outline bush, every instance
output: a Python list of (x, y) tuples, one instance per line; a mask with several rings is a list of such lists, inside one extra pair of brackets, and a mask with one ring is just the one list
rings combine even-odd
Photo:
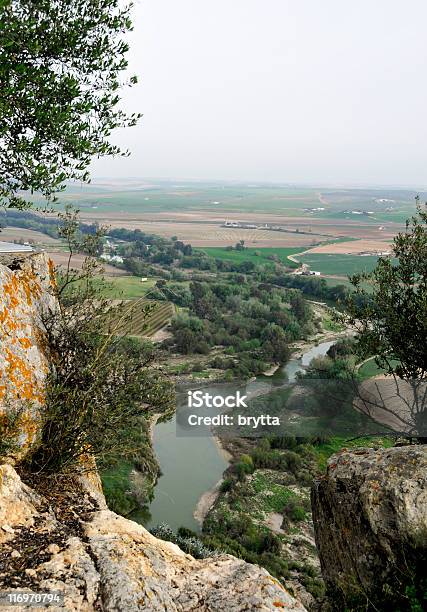
[(251, 474), (254, 470), (254, 465), (251, 457), (247, 455), (242, 455), (239, 461), (233, 467), (238, 479), (242, 481), (244, 480), (247, 474)]
[[(294, 522), (303, 521), (307, 519), (307, 514), (305, 509), (300, 499), (293, 497), (288, 501), (284, 507), (282, 512), (284, 516)], [(284, 521), (285, 525), (287, 522), (285, 519)]]
[(167, 524), (161, 524), (149, 531), (156, 537), (163, 540), (172, 542), (179, 546), (185, 553), (190, 554), (196, 558), (201, 559), (214, 556), (218, 553), (204, 545), (194, 532), (183, 527), (179, 528), (178, 532), (176, 535)]
[(19, 449), (19, 438), (22, 432), (22, 421), (24, 410), (24, 408), (18, 408), (16, 409), (6, 405), (6, 411), (0, 413), (0, 461), (11, 455)]
[(234, 480), (230, 478), (225, 478), (227, 479), (224, 479), (220, 486), (220, 491), (224, 493), (228, 492), (228, 491), (232, 490), (232, 489), (234, 485)]
[[(36, 448), (26, 457), (25, 468), (32, 472), (57, 473), (82, 469), (89, 452), (102, 464), (114, 453), (120, 452), (123, 457), (132, 457), (137, 450), (129, 436), (129, 430), (140, 428), (141, 418), (155, 412), (161, 414), (173, 409), (174, 395), (172, 385), (160, 372), (151, 367), (155, 359), (154, 349), (146, 343), (124, 337), (121, 331), (127, 317), (135, 316), (135, 302), (122, 313), (119, 319), (112, 315), (110, 302), (102, 298), (103, 285), (99, 278), (100, 270), (94, 259), (88, 256), (84, 262), (81, 273), (69, 272), (63, 277), (59, 276), (57, 285), (53, 290), (60, 304), (60, 308), (43, 313), (42, 321), (45, 331), (46, 352), (50, 368), (46, 381), (45, 404), (41, 419), (40, 434)], [(62, 234), (70, 245), (70, 253), (74, 250), (86, 252), (97, 249), (95, 237), (79, 247), (77, 236), (79, 224), (74, 214), (67, 212), (63, 218)], [(147, 308), (143, 306), (139, 315), (147, 315)]]

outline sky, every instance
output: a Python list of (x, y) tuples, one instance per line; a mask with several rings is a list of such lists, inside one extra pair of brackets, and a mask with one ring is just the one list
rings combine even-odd
[(425, 77), (427, 53), (427, 2), (423, 0), (136, 0), (133, 16), (135, 29), (129, 36), (129, 69), (140, 77), (137, 86), (123, 91), (122, 108), (145, 115), (137, 127), (117, 130), (112, 140), (131, 151), (131, 158), (100, 159), (93, 163), (92, 176), (257, 181), (315, 184), (427, 186), (427, 81)]

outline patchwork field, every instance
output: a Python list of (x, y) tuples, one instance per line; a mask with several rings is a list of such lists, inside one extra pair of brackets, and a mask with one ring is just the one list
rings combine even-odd
[[(277, 214), (288, 217), (297, 216), (301, 213), (315, 217), (342, 216), (368, 212), (388, 218), (389, 213), (397, 218), (401, 213), (414, 208), (414, 198), (417, 194), (416, 190), (382, 188), (372, 189), (360, 188), (346, 189), (284, 184), (248, 183), (157, 180), (129, 179), (96, 179), (89, 185), (73, 184), (59, 197), (62, 203), (75, 203), (82, 211), (121, 212), (128, 214), (195, 211), (219, 211), (243, 213)], [(425, 199), (427, 194), (420, 192), (421, 199)]]
[[(197, 247), (231, 246), (242, 239), (251, 247), (276, 247), (313, 246), (331, 238), (346, 237), (377, 241), (390, 240), (403, 226), (404, 220), (415, 212), (415, 191), (383, 189), (333, 189), (302, 186), (208, 182), (145, 181), (138, 179), (118, 181), (100, 180), (89, 186), (72, 186), (61, 196), (62, 204), (72, 203), (79, 207), (82, 219), (88, 222), (98, 222), (115, 227), (127, 227), (167, 237), (174, 236)], [(238, 221), (258, 224), (262, 229), (253, 230), (220, 227), (226, 221)], [(286, 229), (286, 233), (265, 230), (261, 227), (267, 223), (277, 224)], [(420, 193), (421, 198), (427, 198), (427, 193)]]

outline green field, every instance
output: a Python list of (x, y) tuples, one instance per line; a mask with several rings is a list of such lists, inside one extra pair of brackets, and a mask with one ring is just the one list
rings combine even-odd
[(123, 318), (123, 322), (119, 324), (114, 333), (137, 337), (151, 337), (170, 322), (175, 313), (175, 308), (173, 304), (169, 302), (159, 302), (152, 300), (138, 299), (140, 300), (126, 300), (114, 309), (112, 316), (112, 320), (114, 324)]
[(116, 299), (130, 299), (144, 297), (155, 285), (158, 279), (154, 277), (148, 279), (145, 283), (141, 282), (141, 278), (136, 276), (123, 276), (119, 277), (105, 277), (108, 285), (104, 293), (105, 297)]
[(268, 258), (275, 254), (279, 258), (281, 262), (291, 267), (297, 267), (297, 264), (288, 259), (288, 255), (294, 255), (300, 252), (305, 247), (275, 248), (246, 248), (242, 251), (230, 251), (223, 247), (207, 247), (199, 250), (204, 252), (212, 258), (232, 261), (238, 264), (247, 261), (252, 261), (256, 264), (274, 263)]
[[(392, 220), (401, 221), (415, 211), (414, 200), (416, 192), (411, 190), (381, 189), (334, 189), (278, 184), (253, 184), (218, 182), (192, 182), (156, 180), (152, 181), (122, 179), (110, 184), (106, 181), (99, 180), (89, 185), (68, 185), (66, 191), (59, 196), (61, 206), (71, 202), (83, 211), (106, 212), (144, 213), (196, 211), (213, 211), (279, 214), (288, 217), (305, 215), (309, 218), (356, 219), (351, 210), (372, 211), (375, 215), (362, 217), (365, 223), (371, 218), (373, 222)], [(427, 198), (427, 194), (420, 193), (422, 201)], [(323, 210), (303, 210), (320, 208)]]
[[(371, 378), (381, 374), (384, 374), (385, 370), (384, 368), (380, 368), (375, 362), (375, 358), (373, 357), (367, 361), (360, 367), (359, 372), (363, 380)], [(395, 366), (398, 364), (398, 361), (392, 359), (392, 365)]]
[(378, 261), (378, 256), (365, 256), (340, 254), (309, 253), (298, 258), (301, 263), (307, 264), (311, 270), (318, 271), (326, 275), (331, 275), (346, 276), (365, 271), (369, 272), (374, 269)]

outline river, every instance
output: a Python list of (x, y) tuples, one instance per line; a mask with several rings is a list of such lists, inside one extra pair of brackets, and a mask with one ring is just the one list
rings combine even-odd
[[(132, 518), (150, 528), (161, 523), (167, 523), (174, 531), (181, 525), (199, 532), (200, 526), (193, 514), (201, 496), (215, 486), (228, 466), (226, 455), (212, 436), (194, 437), (179, 436), (179, 427), (174, 416), (169, 422), (157, 424), (154, 431), (154, 449), (160, 465), (162, 473), (154, 490), (154, 498), (148, 508), (148, 513), (141, 511), (133, 513)], [(314, 357), (325, 355), (335, 341), (328, 341), (315, 346), (303, 354), (300, 359), (292, 358), (272, 376), (259, 376), (246, 387), (250, 393), (265, 392), (271, 385), (280, 386), (280, 380), (294, 381), (298, 371), (302, 371)], [(215, 392), (215, 385), (206, 389), (206, 391)]]

